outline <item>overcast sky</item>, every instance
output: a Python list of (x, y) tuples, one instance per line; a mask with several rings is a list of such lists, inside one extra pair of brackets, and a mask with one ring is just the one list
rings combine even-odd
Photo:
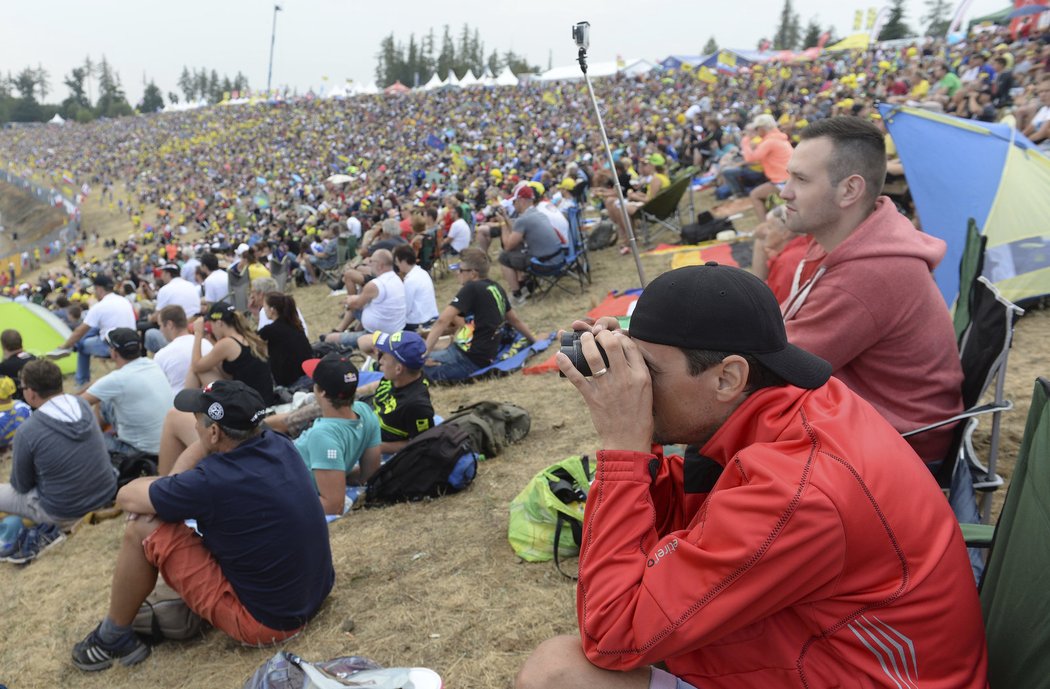
[[(578, 20), (591, 22), (591, 61), (612, 60), (617, 56), (658, 60), (670, 54), (697, 54), (712, 34), (722, 47), (754, 48), (761, 37), (773, 34), (784, 0), (699, 0), (675, 2), (660, 0), (536, 0), (509, 2), (502, 0), (467, 0), (444, 3), (431, 0), (277, 0), (284, 10), (278, 14), (272, 84), (308, 89), (345, 80), (372, 81), (379, 41), (391, 32), (406, 43), (410, 32), (420, 36), (434, 26), (439, 40), (444, 23), (450, 24), (455, 38), (464, 21), (479, 29), (486, 51), (513, 49), (546, 69), (549, 54), (555, 66), (571, 63), (576, 57), (569, 27)], [(155, 81), (163, 92), (174, 91), (182, 66), (214, 68), (221, 76), (244, 72), (254, 90), (266, 85), (273, 5), (272, 0), (182, 0), (162, 3), (151, 0), (51, 0), (47, 2), (4, 0), (0, 18), (0, 70), (16, 73), (27, 65), (41, 65), (50, 73), (51, 91), (48, 102), (59, 102), (69, 94), (61, 79), (89, 55), (96, 61), (104, 55), (118, 72), (132, 105), (141, 98), (144, 77)], [(804, 26), (814, 16), (823, 27), (834, 26), (840, 36), (851, 34), (855, 9), (882, 6), (884, 2), (844, 2), (840, 0), (792, 0)], [(1010, 4), (1007, 0), (974, 0), (967, 16), (979, 16)], [(926, 8), (924, 0), (906, 0), (906, 21), (916, 28)]]

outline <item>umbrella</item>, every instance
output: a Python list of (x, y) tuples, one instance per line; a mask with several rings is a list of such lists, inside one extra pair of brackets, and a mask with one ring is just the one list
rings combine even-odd
[(1050, 10), (1050, 6), (1030, 4), (1015, 9), (1008, 14), (1008, 19), (1012, 19), (1039, 14), (1045, 11)]
[(326, 179), (326, 181), (332, 184), (341, 184), (348, 183), (352, 181), (352, 177), (344, 174), (333, 174)]
[(302, 204), (297, 207), (297, 212), (301, 214), (314, 214), (317, 212), (316, 208), (305, 204)]

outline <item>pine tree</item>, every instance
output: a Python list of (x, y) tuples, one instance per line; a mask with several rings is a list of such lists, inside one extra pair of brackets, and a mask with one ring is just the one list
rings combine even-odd
[(194, 80), (186, 66), (185, 65), (177, 82), (178, 87), (182, 92), (187, 103), (192, 102), (195, 98), (196, 93)]
[(452, 33), (449, 29), (447, 24), (445, 24), (445, 32), (441, 37), (441, 51), (438, 55), (437, 62), (437, 72), (442, 81), (448, 78), (448, 74), (452, 69), (455, 63), (456, 55), (456, 47), (452, 40)]
[(719, 46), (715, 39), (713, 35), (708, 39), (703, 48), (702, 53), (704, 55), (711, 55), (717, 53), (719, 50)]
[(793, 9), (791, 0), (785, 0), (780, 17), (780, 22), (773, 39), (773, 48), (779, 50), (792, 50), (797, 46), (800, 37), (799, 20), (798, 15)]
[(907, 37), (913, 35), (912, 29), (905, 23), (904, 18), (905, 11), (904, 4), (905, 0), (891, 0), (891, 8), (888, 20), (882, 29), (878, 37), (878, 41), (892, 40)]
[(933, 36), (944, 36), (947, 32), (951, 22), (951, 4), (949, 0), (925, 0), (926, 14), (921, 18), (926, 27), (926, 35)]
[(160, 90), (151, 79), (144, 91), (142, 100), (139, 105), (138, 108), (141, 113), (154, 113), (160, 111), (164, 106), (164, 101)]
[(822, 31), (817, 18), (813, 17), (809, 21), (806, 27), (804, 37), (802, 41), (802, 48), (808, 48), (815, 47), (819, 41)]

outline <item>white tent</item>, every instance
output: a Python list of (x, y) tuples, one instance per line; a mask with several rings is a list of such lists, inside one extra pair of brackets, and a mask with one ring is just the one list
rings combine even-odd
[(509, 66), (507, 66), (495, 80), (496, 85), (501, 86), (516, 86), (519, 82), (518, 78), (514, 75)]
[(421, 87), (424, 90), (433, 90), (441, 87), (443, 83), (439, 76), (435, 73), (426, 84)]
[(62, 118), (60, 114), (56, 113), (49, 121), (49, 124), (60, 124), (60, 125), (65, 123), (65, 119)]
[(374, 81), (364, 83), (354, 83), (350, 92), (354, 95), (374, 95), (380, 92)]
[[(647, 73), (654, 69), (655, 65), (648, 61), (640, 59), (623, 61), (618, 67), (617, 61), (601, 62), (593, 62), (588, 64), (588, 75), (592, 78), (598, 78), (612, 76), (618, 73), (622, 73), (628, 76), (636, 76)], [(542, 81), (565, 80), (579, 80), (584, 77), (577, 63), (556, 67), (537, 76), (537, 80)]]
[(444, 83), (445, 86), (452, 87), (460, 87), (460, 81), (453, 70), (449, 70), (448, 76)]
[(473, 72), (472, 70), (468, 70), (468, 71), (460, 82), (460, 86), (465, 88), (468, 87), (478, 86), (482, 84), (481, 83), (477, 76)]

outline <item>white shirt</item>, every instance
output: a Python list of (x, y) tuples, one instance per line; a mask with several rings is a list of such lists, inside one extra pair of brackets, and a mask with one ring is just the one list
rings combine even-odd
[(362, 235), (362, 225), (359, 219), (355, 217), (349, 217), (346, 221), (347, 229), (350, 235), (360, 239)]
[(430, 275), (416, 264), (403, 278), (406, 304), (406, 324), (418, 325), (426, 323), (438, 317), (439, 313), (436, 301), (434, 286)]
[(471, 237), (470, 229), (468, 224), (463, 218), (459, 218), (451, 224), (447, 235), (451, 242), (451, 247), (457, 254), (470, 245)]
[(98, 329), (100, 337), (104, 338), (113, 328), (136, 328), (136, 319), (134, 311), (130, 303), (125, 299), (115, 293), (110, 292), (100, 301), (90, 308), (85, 316), (84, 321), (89, 327)]
[(397, 273), (392, 270), (377, 276), (370, 282), (378, 288), (378, 295), (362, 308), (361, 324), (368, 333), (378, 331), (391, 333), (403, 330), (406, 323), (405, 287)]
[(1034, 116), (1031, 124), (1034, 129), (1037, 129), (1042, 126), (1044, 122), (1050, 121), (1050, 106), (1043, 106)]
[(223, 300), (229, 293), (229, 279), (226, 271), (220, 269), (211, 272), (205, 279), (203, 283), (205, 301), (213, 303)]
[(197, 286), (180, 277), (175, 277), (158, 290), (156, 305), (157, 312), (169, 305), (176, 305), (182, 307), (188, 319), (191, 319), (200, 312), (200, 293)]
[[(176, 338), (155, 354), (154, 361), (163, 371), (169, 382), (172, 392), (176, 393), (182, 390), (190, 365), (193, 347), (194, 335), (186, 334)], [(213, 346), (207, 339), (203, 339), (201, 346), (202, 356), (206, 356)]]
[(196, 268), (200, 265), (200, 261), (195, 258), (191, 258), (186, 261), (181, 270), (181, 277), (188, 282), (195, 284), (196, 278)]
[(539, 203), (537, 207), (539, 211), (545, 214), (550, 220), (552, 225), (559, 234), (561, 240), (567, 240), (569, 232), (569, 225), (567, 217), (556, 207), (548, 201), (544, 200)]

